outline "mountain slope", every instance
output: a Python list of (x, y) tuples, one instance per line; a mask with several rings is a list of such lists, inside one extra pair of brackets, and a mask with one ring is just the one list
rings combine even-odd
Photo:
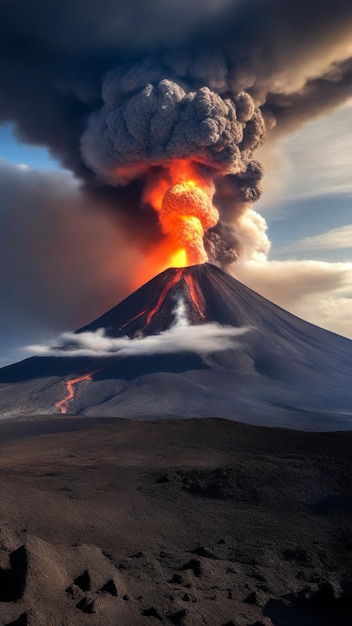
[[(224, 326), (248, 329), (230, 349), (205, 353), (188, 351), (173, 353), (130, 356), (63, 356), (35, 357), (0, 370), (0, 410), (7, 415), (41, 412), (46, 413), (61, 411), (79, 414), (151, 418), (162, 417), (218, 416), (258, 424), (277, 425), (320, 430), (352, 427), (352, 392), (350, 383), (352, 372), (352, 342), (301, 320), (263, 298), (214, 266), (206, 264), (182, 269), (168, 269), (93, 322), (76, 332), (77, 340), (82, 332), (94, 332), (101, 328), (112, 338), (126, 337), (133, 338), (149, 337), (168, 330), (174, 324), (176, 304), (182, 300), (189, 324), (196, 326), (215, 323)], [(54, 406), (68, 395), (67, 381), (82, 378), (71, 386), (72, 400), (59, 406)]]

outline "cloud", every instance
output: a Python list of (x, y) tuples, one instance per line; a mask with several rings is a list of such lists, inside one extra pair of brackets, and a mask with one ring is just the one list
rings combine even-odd
[(250, 261), (243, 264), (239, 263), (231, 266), (232, 274), (246, 285), (273, 302), (301, 318), (333, 332), (343, 335), (352, 339), (352, 263), (333, 263), (307, 260), (299, 261), (294, 260), (274, 261), (266, 261), (262, 262)]
[(276, 214), (281, 210), (283, 204), (289, 202), (295, 202), (295, 211), (298, 219), (302, 219), (301, 208), (307, 198), (347, 194), (352, 194), (351, 164), (352, 144), (352, 135), (350, 131), (352, 124), (352, 103), (350, 99), (349, 101), (321, 119), (309, 122), (302, 128), (297, 129), (289, 135), (277, 137), (268, 136), (265, 145), (259, 149), (257, 156), (261, 161), (266, 171), (263, 181), (264, 195), (257, 205), (259, 210)]
[(214, 323), (199, 325), (190, 325), (187, 319), (184, 301), (180, 298), (174, 311), (175, 317), (175, 322), (169, 329), (156, 335), (135, 338), (123, 337), (114, 338), (107, 336), (103, 327), (94, 332), (70, 333), (64, 333), (56, 340), (44, 345), (27, 346), (26, 350), (38, 356), (63, 356), (114, 357), (143, 356), (159, 354), (166, 354), (192, 352), (202, 355), (213, 352), (222, 351), (229, 349), (240, 348), (240, 344), (237, 339), (252, 329), (248, 327), (241, 327), (237, 328), (224, 326)]
[(334, 250), (346, 248), (352, 248), (352, 224), (349, 224), (342, 227), (330, 230), (324, 233), (314, 236), (304, 238), (287, 246), (280, 251), (282, 252), (293, 252), (319, 250)]

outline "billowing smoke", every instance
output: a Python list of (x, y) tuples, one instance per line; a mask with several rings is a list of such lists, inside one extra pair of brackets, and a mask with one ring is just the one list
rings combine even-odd
[[(117, 222), (129, 246), (147, 254), (171, 235), (191, 250), (190, 260), (197, 258), (200, 242), (211, 260), (224, 266), (242, 255), (252, 258), (265, 253), (269, 246), (264, 222), (251, 206), (260, 196), (263, 171), (254, 154), (265, 138), (278, 136), (334, 107), (352, 95), (352, 48), (351, 41), (352, 7), (350, 0), (232, 0), (131, 0), (127, 2), (84, 0), (31, 0), (17, 0), (0, 4), (0, 121), (13, 121), (22, 140), (47, 146), (82, 183), (83, 194), (110, 216), (112, 225)], [(193, 176), (181, 175), (178, 166), (185, 162)], [(195, 179), (197, 191), (188, 188)], [(193, 201), (194, 211), (190, 216), (188, 208)]]
[[(195, 71), (188, 77), (185, 70), (177, 76), (172, 69), (149, 58), (127, 69), (123, 68), (109, 72), (104, 81), (102, 89), (103, 107), (90, 118), (87, 130), (82, 139), (83, 157), (87, 164), (100, 175), (113, 183), (124, 182), (130, 175), (132, 179), (141, 171), (152, 165), (163, 165), (176, 159), (190, 159), (225, 173), (237, 173), (245, 171), (252, 151), (260, 145), (264, 132), (264, 123), (259, 110), (255, 108), (251, 97), (246, 93), (239, 94), (238, 99), (224, 98), (208, 87), (213, 84), (211, 72), (207, 78), (205, 70), (198, 79)], [(219, 72), (226, 74), (226, 68), (219, 58)]]
[[(135, 179), (145, 176), (150, 189), (153, 178), (155, 187), (160, 186), (160, 169), (164, 170), (167, 189), (161, 207), (160, 223), (165, 235), (175, 230), (180, 233), (179, 244), (187, 246), (187, 251), (205, 235), (211, 243), (207, 248), (211, 258), (221, 262), (234, 260), (239, 252), (239, 244), (230, 234), (230, 229), (221, 226), (223, 218), (233, 221), (261, 194), (260, 181), (263, 172), (260, 164), (253, 160), (253, 151), (262, 144), (265, 132), (264, 119), (248, 92), (232, 93), (227, 82), (228, 69), (224, 55), (219, 48), (214, 48), (211, 54), (194, 53), (193, 57), (182, 52), (166, 55), (160, 60), (148, 57), (129, 67), (118, 67), (108, 72), (102, 86), (103, 107), (91, 115), (81, 141), (83, 160), (103, 180), (112, 185), (123, 185)], [(202, 179), (202, 185), (192, 190), (184, 189), (185, 176), (178, 164), (190, 161)], [(192, 216), (199, 220), (201, 229), (197, 228), (197, 222), (166, 220), (171, 208), (174, 216)], [(194, 262), (207, 260), (205, 254), (194, 254)], [(203, 185), (213, 188), (211, 193), (202, 192)], [(227, 251), (226, 260), (223, 253), (225, 247)], [(153, 177), (155, 167), (159, 172)], [(174, 174), (175, 162), (178, 175)]]

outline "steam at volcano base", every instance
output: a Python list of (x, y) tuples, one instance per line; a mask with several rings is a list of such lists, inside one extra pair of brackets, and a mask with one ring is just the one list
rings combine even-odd
[[(127, 336), (117, 337), (111, 337), (106, 333), (104, 328), (78, 333), (67, 333), (46, 345), (28, 346), (28, 350), (33, 354), (39, 356), (76, 357), (112, 357), (122, 358), (132, 356), (144, 356), (164, 354), (193, 353), (204, 355), (234, 349), (240, 349), (240, 344), (237, 339), (253, 329), (249, 327), (236, 327), (222, 326), (216, 323), (207, 323), (192, 325), (188, 321), (185, 303), (181, 298), (173, 312), (175, 319), (168, 329), (156, 334), (143, 336), (142, 332), (132, 339)], [(91, 378), (90, 374), (69, 381), (67, 397), (54, 405), (64, 412), (66, 403), (72, 399), (74, 394), (72, 385)], [(144, 310), (127, 324), (133, 323), (140, 316), (145, 315), (147, 329), (155, 314), (159, 314), (165, 297), (162, 293), (155, 308), (147, 314)], [(176, 273), (176, 281), (171, 281), (168, 291), (180, 281)], [(201, 317), (204, 318), (204, 313), (199, 310)], [(190, 288), (190, 298), (194, 294)]]

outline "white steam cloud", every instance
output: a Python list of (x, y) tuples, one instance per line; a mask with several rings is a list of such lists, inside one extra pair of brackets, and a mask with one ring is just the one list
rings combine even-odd
[(169, 329), (156, 335), (135, 338), (123, 337), (112, 338), (106, 335), (103, 328), (98, 329), (94, 332), (70, 333), (63, 333), (58, 340), (41, 345), (28, 346), (26, 350), (38, 356), (87, 357), (123, 357), (190, 352), (197, 353), (203, 355), (208, 353), (241, 347), (236, 339), (251, 330), (251, 327), (232, 327), (222, 326), (216, 323), (210, 323), (202, 325), (190, 325), (187, 319), (184, 301), (180, 298), (174, 311), (175, 322)]

